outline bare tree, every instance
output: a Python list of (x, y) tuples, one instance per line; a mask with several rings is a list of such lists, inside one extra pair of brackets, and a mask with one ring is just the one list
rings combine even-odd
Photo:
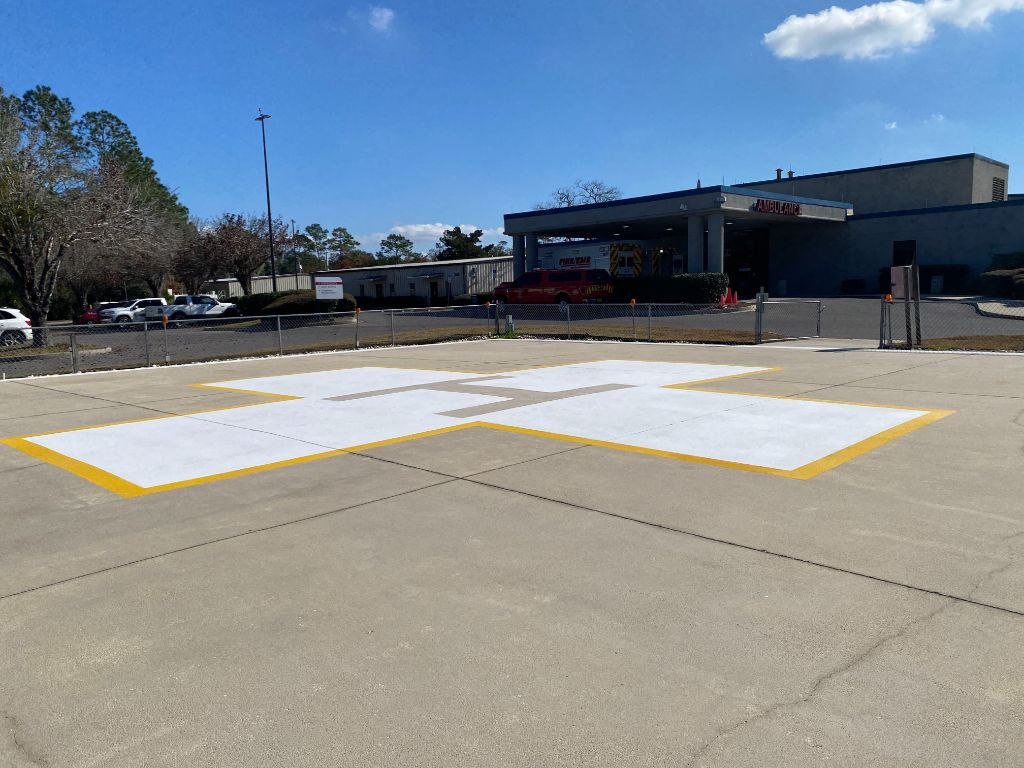
[(74, 295), (76, 307), (83, 308), (97, 298), (97, 294), (110, 294), (117, 284), (124, 279), (120, 270), (111, 270), (112, 257), (90, 242), (77, 242), (68, 250), (61, 267), (62, 280)]
[(35, 327), (34, 344), (44, 346), (48, 343), (47, 318), (63, 264), (77, 245), (84, 248), (122, 247), (143, 240), (144, 224), (153, 213), (136, 184), (129, 181), (123, 164), (111, 158), (102, 158), (77, 136), (71, 102), (56, 96), (49, 88), (39, 87), (18, 98), (0, 92), (0, 266), (11, 278)]
[[(218, 273), (229, 275), (237, 279), (244, 294), (250, 294), (252, 278), (262, 273), (269, 259), (267, 217), (261, 216), (225, 213), (209, 224), (208, 244), (211, 250), (214, 267)], [(275, 246), (283, 246), (290, 239), (282, 220), (274, 218)]]
[(620, 199), (622, 195), (619, 189), (598, 180), (585, 181), (578, 178), (572, 185), (556, 189), (547, 201), (535, 205), (534, 210), (542, 210), (606, 202)]
[(152, 296), (158, 296), (168, 276), (172, 273), (175, 256), (189, 239), (195, 235), (196, 231), (193, 224), (163, 215), (151, 216), (145, 223), (138, 239), (121, 244), (114, 254), (114, 259), (125, 276), (145, 283)]
[(214, 230), (212, 223), (198, 218), (192, 218), (188, 232), (176, 250), (171, 260), (171, 273), (184, 286), (186, 293), (197, 294), (201, 291), (203, 285), (216, 276), (221, 269), (216, 254), (216, 247), (213, 236)]

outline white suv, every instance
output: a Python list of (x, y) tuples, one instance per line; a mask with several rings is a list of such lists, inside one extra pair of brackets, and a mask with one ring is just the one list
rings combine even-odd
[(33, 334), (30, 320), (17, 309), (0, 307), (0, 347), (10, 347), (31, 342), (33, 338)]
[(117, 306), (101, 309), (98, 315), (100, 323), (121, 323), (140, 322), (145, 319), (145, 313), (146, 307), (166, 306), (166, 301), (162, 298), (145, 298), (129, 302), (121, 303)]

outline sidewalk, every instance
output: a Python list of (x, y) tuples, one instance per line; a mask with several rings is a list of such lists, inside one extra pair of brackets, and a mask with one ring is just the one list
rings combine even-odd
[(1024, 320), (1024, 301), (1016, 300), (987, 300), (975, 302), (979, 313), (985, 316), (992, 317)]

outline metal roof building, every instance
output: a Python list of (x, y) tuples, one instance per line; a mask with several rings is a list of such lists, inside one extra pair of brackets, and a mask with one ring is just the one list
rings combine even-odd
[(458, 295), (490, 293), (498, 283), (512, 279), (512, 258), (508, 256), (473, 259), (423, 262), (322, 271), (316, 274), (337, 275), (343, 278), (346, 291), (357, 298), (418, 297), (426, 299), (431, 304), (449, 301)]

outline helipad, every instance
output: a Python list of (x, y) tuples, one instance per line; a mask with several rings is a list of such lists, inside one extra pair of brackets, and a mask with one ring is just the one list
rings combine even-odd
[[(764, 368), (686, 363), (611, 360), (530, 369), (490, 375), (373, 366), (219, 382), (217, 389), (257, 394), (276, 401), (264, 404), (10, 439), (5, 443), (127, 497), (158, 492), (463, 429), (490, 428), (806, 480), (905, 433), (945, 416), (949, 412), (703, 391), (695, 386), (768, 371)], [(524, 404), (521, 393), (533, 395)]]

